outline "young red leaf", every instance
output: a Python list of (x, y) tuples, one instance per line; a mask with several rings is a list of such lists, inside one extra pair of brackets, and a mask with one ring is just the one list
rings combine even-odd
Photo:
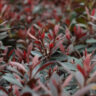
[(70, 20), (68, 19), (66, 19), (65, 22), (67, 25), (70, 25)]
[(26, 51), (24, 49), (24, 53), (23, 57), (25, 60), (26, 56)]
[(39, 20), (37, 23), (41, 28), (43, 25)]
[(51, 50), (54, 46), (54, 44), (52, 43), (51, 44), (50, 42), (49, 47)]
[(95, 7), (92, 11), (91, 16), (94, 16), (96, 11)]
[(50, 35), (52, 34), (48, 34), (48, 38), (51, 40), (54, 38)]
[(36, 73), (37, 75), (38, 72), (43, 70), (50, 65), (54, 64), (54, 62), (50, 62), (45, 64), (41, 67), (40, 67)]
[(44, 39), (45, 37), (45, 33), (44, 31), (41, 35), (41, 38)]
[(91, 54), (88, 54), (83, 61), (85, 71), (89, 72), (90, 70), (90, 65), (91, 61), (90, 63), (91, 59)]
[(82, 74), (86, 79), (86, 73), (84, 69), (78, 64), (77, 63), (77, 68)]
[(24, 8), (24, 11), (27, 12), (31, 12), (31, 8)]

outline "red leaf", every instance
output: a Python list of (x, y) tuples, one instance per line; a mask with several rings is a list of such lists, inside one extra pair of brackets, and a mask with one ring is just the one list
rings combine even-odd
[(24, 93), (20, 96), (31, 96), (33, 95), (29, 92), (25, 92), (27, 93)]
[(0, 2), (0, 13), (1, 11), (3, 6)]
[(54, 38), (50, 35), (52, 34), (48, 34), (48, 38), (51, 40)]
[(45, 32), (44, 32), (41, 34), (41, 37), (43, 40), (45, 36)]
[(51, 50), (54, 46), (54, 44), (52, 43), (51, 44), (50, 42), (49, 47)]
[(77, 68), (82, 74), (86, 79), (86, 74), (84, 69), (78, 64), (77, 63)]
[(78, 27), (74, 26), (73, 31), (74, 29), (74, 34), (75, 34), (77, 39), (81, 39), (82, 37), (86, 35), (86, 33), (83, 33), (83, 31), (81, 27), (79, 25)]
[(26, 29), (24, 30), (20, 29), (18, 32), (18, 36), (23, 39), (27, 38), (26, 37)]
[(40, 41), (36, 41), (33, 43), (40, 44), (42, 43)]
[(41, 28), (43, 25), (39, 20), (37, 23)]
[(66, 32), (65, 37), (66, 35), (67, 40), (70, 40), (70, 32), (68, 28), (67, 28), (65, 32)]
[(23, 57), (25, 60), (26, 56), (26, 51), (24, 49), (24, 53)]
[(54, 64), (54, 62), (50, 62), (45, 64), (41, 67), (40, 67), (36, 73), (37, 75), (38, 72), (43, 70), (50, 65)]
[(65, 22), (67, 25), (70, 25), (70, 20), (68, 19), (66, 19)]
[(13, 49), (9, 52), (8, 57), (12, 55), (14, 51), (14, 49)]
[(35, 35), (35, 30), (33, 26), (32, 25), (30, 32), (32, 35)]
[(91, 61), (90, 63), (91, 59), (91, 54), (88, 54), (85, 58), (83, 62), (85, 71), (89, 72), (90, 70), (90, 65)]
[(95, 7), (92, 11), (91, 16), (94, 16), (96, 11)]
[(24, 11), (27, 12), (31, 12), (31, 8), (25, 8)]

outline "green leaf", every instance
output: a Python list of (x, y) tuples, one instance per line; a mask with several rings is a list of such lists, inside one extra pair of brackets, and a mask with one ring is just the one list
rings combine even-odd
[(16, 80), (15, 76), (14, 78), (12, 74), (7, 74), (2, 77), (7, 81), (20, 87), (23, 87), (21, 83), (17, 80)]
[(38, 51), (31, 51), (31, 54), (35, 56), (38, 55), (36, 56), (40, 57), (43, 55)]
[(86, 45), (76, 45), (75, 48), (77, 50), (83, 49), (86, 48)]
[(90, 39), (89, 39), (85, 42), (88, 43), (92, 43), (90, 44), (95, 43), (96, 43), (96, 39), (92, 38)]
[(66, 63), (62, 63), (64, 67), (65, 67), (70, 70), (74, 70), (75, 72), (76, 68), (75, 65), (72, 64), (68, 62), (64, 62)]

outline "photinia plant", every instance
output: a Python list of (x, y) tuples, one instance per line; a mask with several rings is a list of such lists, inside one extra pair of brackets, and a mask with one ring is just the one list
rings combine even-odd
[(96, 94), (96, 56), (95, 47), (96, 49), (96, 23), (95, 25), (96, 19), (96, 0), (0, 0), (0, 96), (95, 96)]

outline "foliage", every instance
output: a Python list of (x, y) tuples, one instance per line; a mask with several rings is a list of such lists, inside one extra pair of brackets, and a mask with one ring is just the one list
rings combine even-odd
[(96, 94), (96, 56), (96, 18), (96, 0), (0, 0), (0, 96), (95, 96)]

